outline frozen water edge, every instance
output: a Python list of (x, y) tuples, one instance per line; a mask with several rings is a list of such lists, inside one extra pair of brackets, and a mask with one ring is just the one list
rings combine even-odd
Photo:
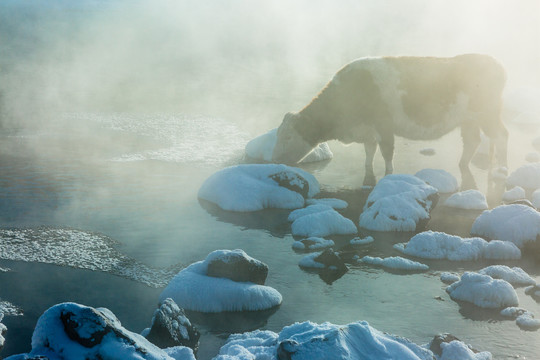
[(159, 288), (166, 286), (176, 273), (178, 269), (155, 269), (122, 254), (115, 249), (116, 242), (108, 237), (100, 234), (71, 229), (59, 228), (40, 227), (38, 228), (14, 229), (0, 229), (0, 239), (3, 245), (0, 249), (0, 259), (30, 262), (37, 262), (103, 272), (119, 276), (145, 284), (151, 287)]

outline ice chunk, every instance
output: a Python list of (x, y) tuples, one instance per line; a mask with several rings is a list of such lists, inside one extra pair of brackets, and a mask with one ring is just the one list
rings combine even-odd
[(502, 205), (490, 210), (484, 211), (473, 223), (471, 230), (471, 235), (483, 236), (492, 239), (497, 239), (511, 241), (519, 247), (523, 247), (526, 242), (534, 242), (540, 233), (540, 213), (528, 206), (519, 204), (512, 204), (510, 205)]
[(356, 234), (357, 230), (356, 226), (350, 219), (346, 218), (330, 207), (326, 205), (311, 205), (306, 208), (296, 210), (289, 215), (289, 220), (294, 219), (291, 228), (292, 234), (296, 236), (313, 237), (323, 237), (331, 235), (337, 235)]
[(507, 185), (510, 187), (519, 186), (526, 189), (535, 190), (540, 188), (540, 163), (536, 162), (523, 165), (511, 173), (506, 180)]
[(478, 273), (490, 276), (495, 279), (502, 279), (510, 283), (515, 286), (536, 285), (536, 281), (520, 267), (515, 267), (511, 268), (505, 265), (493, 265), (482, 269), (478, 271)]
[(430, 217), (429, 213), (433, 205), (433, 200), (437, 193), (436, 189), (415, 176), (409, 175), (387, 175), (379, 181), (368, 197), (362, 213), (359, 219), (359, 225), (364, 228), (372, 230), (383, 231), (413, 231), (417, 229), (418, 224), (422, 221), (428, 221)]
[(237, 211), (255, 211), (270, 208), (294, 209), (304, 207), (305, 199), (301, 193), (305, 190), (307, 197), (312, 197), (319, 192), (319, 185), (315, 177), (303, 170), (284, 165), (268, 164), (242, 164), (223, 169), (210, 176), (203, 184), (199, 190), (198, 197), (216, 204), (224, 210)]
[(359, 262), (374, 265), (381, 266), (392, 269), (422, 271), (430, 269), (427, 265), (414, 261), (401, 257), (391, 257), (383, 258), (377, 257), (365, 256), (359, 260)]
[(453, 175), (446, 171), (441, 169), (423, 169), (414, 174), (416, 176), (437, 189), (439, 193), (452, 193), (458, 190), (459, 186), (457, 180)]
[(517, 294), (511, 284), (504, 280), (498, 279), (494, 279), (490, 276), (472, 272), (465, 272), (462, 276), (460, 280), (450, 285), (446, 290), (452, 299), (469, 302), (483, 308), (501, 308), (518, 305), (518, 299)]
[[(272, 162), (272, 155), (277, 139), (277, 127), (249, 141), (245, 148), (246, 155), (251, 158), (257, 160), (263, 160), (268, 162)], [(333, 155), (327, 143), (321, 143), (314, 148), (301, 162), (306, 163), (314, 162), (332, 159)]]
[(488, 209), (488, 206), (486, 198), (484, 194), (477, 190), (465, 190), (467, 191), (458, 192), (452, 195), (445, 200), (444, 205), (446, 206), (463, 209), (479, 210), (483, 210)]

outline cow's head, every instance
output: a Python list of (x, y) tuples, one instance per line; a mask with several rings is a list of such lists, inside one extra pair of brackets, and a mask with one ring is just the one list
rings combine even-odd
[(297, 121), (300, 116), (299, 114), (287, 113), (277, 131), (277, 139), (272, 156), (272, 161), (276, 163), (295, 164), (301, 161), (314, 147), (307, 142), (306, 142), (301, 135), (296, 129), (294, 125), (295, 121)]

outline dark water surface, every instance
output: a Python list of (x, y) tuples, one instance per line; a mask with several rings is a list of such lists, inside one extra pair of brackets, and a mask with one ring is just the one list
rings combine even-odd
[[(299, 269), (298, 262), (303, 255), (292, 250), (292, 238), (286, 210), (268, 210), (245, 214), (222, 211), (197, 199), (197, 191), (206, 178), (223, 167), (241, 162), (243, 145), (254, 135), (246, 133), (231, 121), (196, 116), (138, 116), (122, 114), (70, 114), (85, 119), (85, 127), (63, 127), (42, 132), (17, 129), (0, 134), (0, 266), (12, 270), (0, 273), (0, 298), (22, 309), (24, 316), (6, 316), (3, 321), (8, 328), (2, 357), (30, 350), (31, 333), (39, 316), (49, 307), (60, 302), (73, 301), (92, 306), (110, 308), (128, 330), (139, 332), (149, 325), (163, 285), (182, 267), (204, 258), (212, 250), (240, 248), (269, 266), (268, 284), (283, 294), (283, 303), (279, 308), (260, 313), (207, 315), (191, 313), (190, 317), (203, 333), (198, 359), (211, 359), (230, 333), (261, 328), (277, 331), (294, 322), (307, 320), (342, 324), (365, 319), (378, 330), (406, 337), (419, 344), (426, 344), (437, 333), (450, 332), (478, 349), (491, 351), (496, 359), (536, 359), (540, 350), (539, 333), (520, 330), (513, 320), (504, 320), (497, 312), (484, 310), (452, 301), (439, 278), (441, 272), (475, 270), (491, 264), (487, 262), (422, 261), (431, 267), (425, 273), (399, 273), (362, 265), (351, 265), (348, 273), (338, 279), (330, 279)], [(321, 182), (324, 196), (343, 198), (349, 202), (349, 208), (342, 212), (356, 223), (368, 191), (361, 189), (363, 173), (363, 149), (358, 145), (344, 146), (331, 142), (335, 157), (328, 163), (306, 166)], [(423, 168), (442, 168), (456, 175), (461, 144), (457, 131), (436, 142), (411, 142), (398, 139), (395, 163), (396, 173), (414, 173)], [(428, 228), (466, 237), (478, 212), (452, 210), (442, 206), (443, 197), (433, 212)], [(380, 233), (361, 231), (361, 235), (373, 235), (375, 243), (358, 248), (357, 255), (400, 256), (391, 245), (409, 240), (413, 233)], [(526, 257), (522, 261), (504, 262), (509, 266), (520, 266), (540, 282), (540, 266)], [(520, 306), (540, 316), (540, 306), (519, 288)], [(486, 193), (486, 171), (474, 169), (479, 188)], [(516, 168), (523, 154), (516, 150), (510, 154), (511, 168)], [(352, 237), (335, 237), (336, 249), (343, 248)], [(435, 156), (419, 156), (419, 150), (426, 147), (435, 148)], [(500, 191), (490, 194), (491, 207), (500, 201)], [(375, 170), (380, 177), (384, 165), (377, 154)], [(64, 240), (72, 252), (60, 252)]]

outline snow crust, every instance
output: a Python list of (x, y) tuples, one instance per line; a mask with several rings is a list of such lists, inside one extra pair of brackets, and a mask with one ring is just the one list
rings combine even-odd
[(490, 210), (484, 211), (474, 222), (471, 229), (471, 234), (486, 237), (492, 239), (498, 239), (510, 241), (517, 245), (520, 248), (524, 246), (526, 242), (531, 242), (536, 241), (537, 236), (540, 235), (540, 213), (528, 206), (520, 204), (512, 204), (508, 205), (502, 205)]
[(526, 189), (536, 190), (536, 189), (540, 188), (540, 163), (535, 162), (523, 165), (511, 173), (506, 180), (507, 185), (510, 187), (519, 186)]
[(516, 186), (511, 189), (504, 192), (502, 198), (502, 200), (506, 202), (510, 202), (526, 198), (526, 194), (524, 189), (520, 186)]
[[(245, 152), (247, 156), (253, 159), (271, 162), (273, 152), (277, 139), (277, 127), (249, 141), (245, 147)], [(321, 143), (312, 150), (300, 163), (308, 163), (332, 159), (333, 155), (327, 143)]]
[(392, 269), (422, 271), (428, 270), (429, 268), (427, 265), (414, 261), (401, 257), (391, 257), (383, 258), (377, 257), (365, 256), (359, 260), (359, 262), (374, 265), (381, 266)]
[(416, 176), (408, 175), (395, 174), (386, 176), (380, 180), (369, 195), (359, 220), (359, 225), (364, 228), (371, 230), (384, 231), (414, 231), (419, 221), (429, 219), (432, 202), (428, 197), (437, 193), (437, 189), (427, 184)]
[(536, 281), (520, 267), (515, 267), (511, 268), (505, 265), (493, 265), (482, 269), (478, 271), (478, 273), (490, 276), (495, 279), (502, 279), (506, 281), (515, 286), (519, 286), (536, 285)]
[(298, 250), (316, 250), (334, 246), (335, 245), (334, 241), (325, 239), (320, 237), (311, 237), (298, 241), (294, 241), (291, 248)]
[(484, 194), (477, 190), (465, 190), (467, 191), (458, 192), (452, 195), (445, 200), (444, 204), (445, 206), (463, 209), (478, 210), (483, 210), (488, 209), (488, 206), (486, 198)]
[(267, 208), (273, 208), (294, 209), (303, 207), (305, 203), (304, 197), (299, 193), (278, 185), (270, 176), (279, 173), (285, 173), (292, 177), (300, 177), (306, 180), (309, 185), (308, 197), (312, 197), (319, 192), (319, 185), (314, 176), (301, 169), (279, 164), (241, 164), (220, 170), (205, 180), (198, 192), (198, 197), (216, 204), (224, 210), (244, 212), (261, 210)]
[(218, 250), (209, 254), (205, 260), (194, 263), (179, 272), (170, 282), (160, 295), (159, 301), (163, 302), (166, 298), (171, 298), (183, 309), (201, 312), (247, 311), (265, 310), (281, 304), (282, 300), (281, 294), (273, 288), (248, 282), (238, 282), (225, 278), (220, 278), (207, 276), (208, 263), (213, 259), (224, 255), (227, 250)]
[(291, 226), (291, 231), (294, 236), (316, 237), (323, 237), (331, 235), (337, 235), (356, 234), (357, 230), (356, 225), (349, 219), (343, 216), (331, 207), (327, 205), (309, 205), (311, 206), (291, 212), (288, 219), (293, 222)]
[(459, 189), (458, 181), (453, 175), (446, 171), (441, 169), (422, 169), (415, 174), (415, 176), (421, 179), (428, 184), (436, 188), (439, 193), (453, 193)]
[(503, 308), (518, 305), (518, 299), (517, 294), (511, 284), (504, 280), (498, 279), (494, 279), (488, 275), (471, 272), (465, 272), (462, 276), (460, 280), (448, 286), (446, 290), (452, 299), (464, 301), (472, 303), (479, 307), (486, 308)]
[(483, 259), (497, 259), (502, 260), (521, 259), (521, 252), (517, 246), (510, 242), (494, 240), (489, 242), (479, 237), (469, 238), (462, 238), (458, 236), (429, 230), (415, 235), (410, 239), (408, 243), (394, 245), (394, 248), (407, 255), (428, 259), (447, 259), (453, 261), (469, 261)]
[(221, 348), (218, 356), (214, 360), (249, 360), (253, 359), (278, 360), (277, 353), (281, 351), (286, 354), (280, 358), (294, 352), (294, 360), (332, 359), (336, 360), (365, 359), (433, 360), (432, 352), (403, 338), (381, 332), (371, 326), (365, 321), (357, 322), (342, 326), (329, 323), (318, 324), (308, 321), (301, 323), (296, 323), (286, 327), (278, 334), (268, 331), (256, 331), (248, 333), (231, 335), (225, 345)]

